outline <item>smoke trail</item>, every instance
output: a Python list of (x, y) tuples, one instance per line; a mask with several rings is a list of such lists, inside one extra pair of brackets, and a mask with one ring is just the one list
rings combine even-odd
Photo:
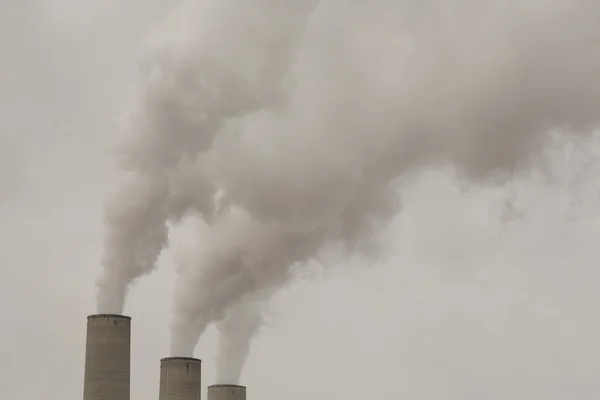
[[(209, 219), (213, 217), (215, 185), (205, 174), (205, 156), (222, 124), (228, 119), (259, 109), (274, 102), (279, 95), (280, 76), (284, 73), (299, 30), (303, 26), (298, 23), (310, 8), (310, 1), (288, 8), (272, 1), (252, 2), (243, 6), (232, 0), (217, 2), (186, 2), (168, 18), (165, 24), (165, 36), (157, 38), (157, 42), (142, 63), (138, 98), (126, 120), (125, 131), (127, 138), (120, 153), (123, 169), (128, 171), (128, 178), (107, 203), (105, 215), (106, 235), (102, 262), (103, 272), (98, 281), (98, 311), (119, 313), (123, 310), (127, 288), (137, 278), (152, 271), (161, 252), (167, 244), (167, 221), (180, 219), (188, 210), (196, 210)], [(220, 43), (236, 43), (235, 53)], [(273, 23), (263, 27), (265, 16)]]
[[(166, 221), (179, 218), (190, 208), (204, 214), (213, 225), (198, 254), (183, 261), (175, 294), (172, 351), (175, 355), (192, 355), (196, 342), (209, 324), (228, 318), (232, 306), (261, 291), (278, 288), (294, 277), (290, 267), (316, 257), (329, 245), (343, 245), (350, 251), (360, 248), (399, 208), (395, 181), (416, 169), (440, 163), (452, 163), (467, 178), (478, 180), (527, 166), (545, 145), (550, 128), (565, 128), (565, 135), (585, 134), (600, 121), (600, 53), (596, 50), (600, 29), (600, 3), (589, 0), (554, 0), (527, 2), (514, 0), (338, 1), (281, 2), (265, 0), (244, 1), (208, 1), (183, 4), (173, 26), (188, 26), (173, 43), (168, 35), (146, 64), (140, 104), (130, 123), (132, 139), (124, 154), (133, 179), (107, 208), (107, 238), (98, 306), (103, 311), (122, 309), (127, 285), (137, 277), (151, 271), (162, 248), (166, 246)], [(241, 371), (240, 361), (222, 359), (234, 371)], [(226, 207), (214, 208), (217, 191)]]
[(232, 306), (261, 293), (280, 287), (290, 280), (293, 275), (289, 268), (281, 268), (294, 259), (301, 261), (315, 254), (321, 239), (320, 235), (288, 231), (282, 224), (262, 224), (243, 210), (233, 208), (217, 221), (203, 240), (202, 247), (198, 247), (197, 254), (182, 258), (179, 279), (177, 283), (178, 289), (175, 294), (177, 307), (174, 324), (172, 346), (172, 354), (191, 354), (200, 335), (210, 323), (225, 319)]
[(242, 301), (230, 309), (225, 319), (216, 326), (220, 334), (220, 338), (217, 362), (217, 372), (216, 383), (229, 384), (239, 384), (239, 380), (246, 360), (250, 353), (251, 341), (259, 332), (264, 322), (264, 316), (266, 300), (271, 297), (271, 292), (266, 292), (247, 299), (242, 299)]

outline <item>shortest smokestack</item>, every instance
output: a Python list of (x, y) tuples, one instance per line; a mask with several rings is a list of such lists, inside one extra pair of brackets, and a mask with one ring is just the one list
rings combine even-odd
[(246, 400), (246, 387), (237, 385), (225, 384), (216, 384), (208, 387), (208, 393), (207, 400)]
[(195, 358), (179, 357), (170, 357), (161, 359), (159, 400), (201, 400), (201, 360)]

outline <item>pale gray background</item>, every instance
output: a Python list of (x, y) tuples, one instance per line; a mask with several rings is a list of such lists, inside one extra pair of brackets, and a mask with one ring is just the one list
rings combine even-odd
[[(390, 251), (379, 265), (365, 266), (361, 262), (341, 263), (313, 281), (300, 283), (278, 296), (269, 314), (269, 324), (256, 342), (242, 380), (249, 386), (249, 399), (430, 399), (591, 399), (600, 396), (600, 324), (597, 311), (600, 220), (598, 210), (598, 162), (591, 162), (589, 171), (575, 174), (578, 157), (586, 156), (586, 149), (574, 153), (575, 161), (559, 168), (565, 179), (551, 186), (538, 176), (524, 176), (519, 184), (502, 189), (461, 190), (448, 172), (426, 172), (406, 195), (404, 212), (394, 223), (386, 236)], [(0, 397), (13, 400), (46, 399), (74, 400), (82, 397), (85, 316), (95, 310), (93, 281), (98, 273), (102, 239), (101, 206), (115, 174), (108, 151), (115, 142), (115, 119), (121, 109), (142, 40), (174, 2), (153, 0), (0, 0), (0, 249), (2, 274), (0, 297)], [(167, 252), (158, 272), (136, 284), (126, 310), (133, 318), (132, 399), (157, 399), (159, 358), (167, 353), (173, 265)], [(215, 335), (211, 330), (195, 353), (204, 360), (204, 383), (212, 383)], [(594, 149), (600, 142), (594, 138), (583, 146)]]

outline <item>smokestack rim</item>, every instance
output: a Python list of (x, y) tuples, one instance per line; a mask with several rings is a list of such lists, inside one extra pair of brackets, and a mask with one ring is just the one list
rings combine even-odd
[(201, 359), (190, 357), (165, 357), (160, 360), (161, 364), (165, 362), (176, 361), (183, 361), (197, 363), (201, 364)]
[(245, 386), (233, 384), (214, 384), (209, 386), (208, 385), (208, 389), (215, 388), (234, 388), (246, 390), (248, 388)]
[(115, 318), (130, 320), (131, 320), (131, 317), (123, 315), (117, 314), (108, 314), (104, 313), (102, 314), (92, 314), (87, 316), (87, 319), (106, 318), (108, 317)]

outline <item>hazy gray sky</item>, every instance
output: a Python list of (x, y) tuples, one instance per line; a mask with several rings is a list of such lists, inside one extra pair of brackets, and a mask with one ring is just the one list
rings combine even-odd
[[(308, 282), (299, 282), (278, 295), (271, 306), (264, 332), (257, 338), (242, 378), (251, 400), (302, 399), (309, 397), (354, 400), (367, 398), (456, 399), (536, 399), (595, 398), (600, 394), (599, 300), (598, 239), (600, 232), (600, 136), (578, 141), (557, 142), (547, 157), (544, 172), (522, 172), (514, 182), (498, 187), (475, 187), (456, 180), (450, 170), (427, 170), (405, 183), (402, 210), (384, 237), (386, 255), (378, 263), (332, 258), (328, 271)], [(81, 399), (86, 315), (96, 311), (94, 280), (98, 277), (103, 235), (102, 206), (116, 179), (110, 150), (117, 140), (116, 120), (121, 112), (144, 39), (178, 2), (166, 0), (51, 0), (0, 0), (0, 117), (0, 256), (3, 274), (0, 295), (0, 396), (9, 399)], [(168, 354), (174, 272), (171, 250), (162, 257), (158, 271), (136, 284), (128, 299), (127, 314), (134, 318), (132, 345), (132, 399), (158, 399), (159, 359)], [(195, 351), (204, 361), (204, 384), (213, 383), (216, 334), (211, 328)], [(186, 241), (185, 227), (174, 233), (174, 245)]]

